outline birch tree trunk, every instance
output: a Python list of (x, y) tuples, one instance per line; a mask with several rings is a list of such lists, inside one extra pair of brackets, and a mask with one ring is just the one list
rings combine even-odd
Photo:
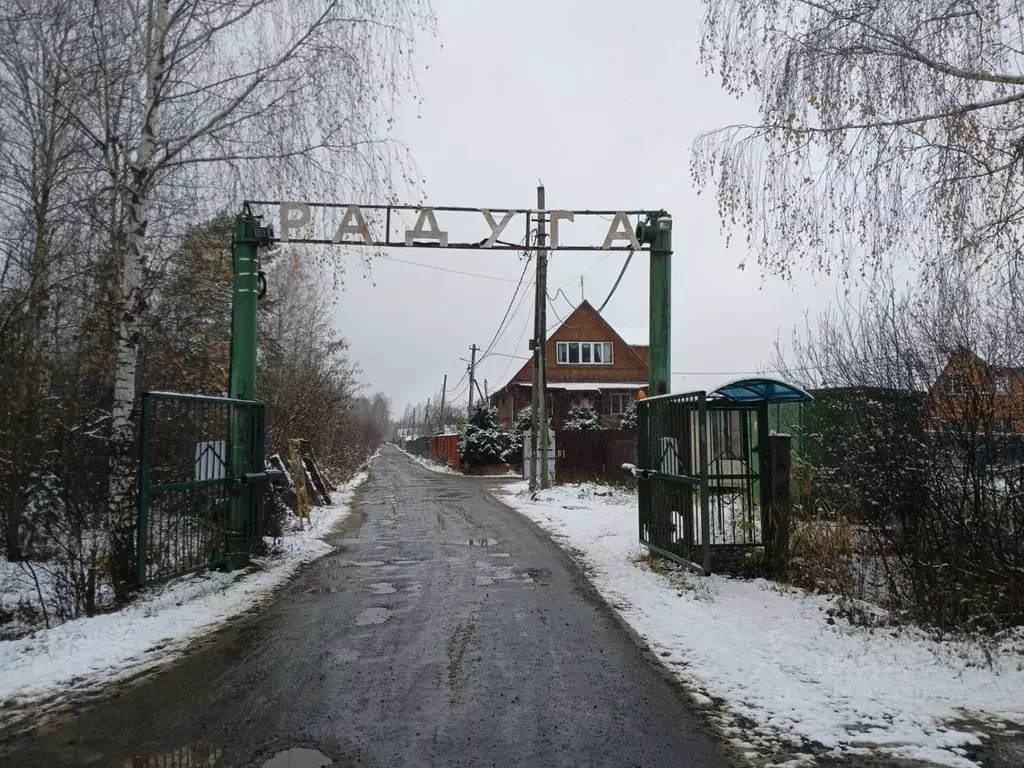
[(113, 397), (111, 412), (111, 467), (109, 486), (107, 527), (109, 567), (116, 596), (123, 599), (131, 584), (134, 547), (136, 455), (136, 428), (135, 409), (138, 361), (144, 303), (142, 291), (144, 270), (146, 265), (146, 239), (154, 148), (165, 63), (164, 51), (169, 15), (169, 0), (154, 0), (150, 5), (146, 43), (146, 91), (138, 150), (131, 169), (132, 191), (128, 207), (128, 238), (122, 259), (117, 313), (118, 319)]

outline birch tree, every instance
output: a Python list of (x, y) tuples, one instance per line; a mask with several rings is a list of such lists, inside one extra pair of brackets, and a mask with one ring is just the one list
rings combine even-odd
[(1019, 264), (1024, 210), (1020, 169), (1024, 154), (1024, 3), (1019, 0), (707, 0), (701, 39), (701, 59), (731, 95), (755, 98), (760, 118), (755, 124), (728, 126), (700, 136), (694, 146), (692, 170), (699, 185), (714, 185), (725, 227), (745, 229), (750, 248), (765, 268), (785, 276), (799, 263), (848, 276), (875, 269), (892, 253), (930, 265), (946, 260), (1001, 266)]
[(62, 64), (74, 48), (74, 20), (59, 3), (43, 3), (31, 12), (22, 10), (0, 19), (0, 206), (5, 224), (0, 233), (0, 347), (6, 360), (0, 378), (4, 390), (3, 409), (10, 432), (5, 436), (10, 458), (0, 463), (5, 489), (1, 505), (7, 557), (15, 561), (21, 557), (21, 519), (32, 469), (38, 471), (45, 448), (49, 390), (50, 350), (52, 333), (51, 300), (59, 282), (67, 275), (66, 260), (81, 224), (73, 202), (84, 190), (78, 179), (85, 161), (82, 143), (65, 111), (56, 106), (67, 98), (70, 85)]
[(286, 0), (63, 0), (76, 16), (77, 55), (62, 61), (76, 92), (54, 97), (59, 113), (71, 120), (88, 143), (103, 177), (108, 248), (117, 269), (115, 305), (116, 345), (110, 420), (111, 468), (106, 526), (113, 586), (120, 594), (129, 577), (132, 545), (136, 394), (141, 326), (147, 312), (147, 277), (155, 274), (178, 221), (197, 220), (196, 209), (236, 199), (247, 189), (278, 195), (301, 189), (302, 195), (360, 193), (380, 199), (390, 198), (404, 166), (401, 149), (385, 135), (398, 97), (411, 82), (410, 56), (418, 31), (432, 28), (432, 11), (424, 0), (311, 0), (305, 3)]

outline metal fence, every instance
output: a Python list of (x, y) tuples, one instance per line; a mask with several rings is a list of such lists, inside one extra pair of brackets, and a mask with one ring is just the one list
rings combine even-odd
[(762, 478), (766, 476), (767, 405), (742, 406), (726, 401), (710, 399), (702, 392), (648, 398), (639, 402), (637, 440), (638, 463), (641, 473), (639, 484), (639, 539), (651, 549), (671, 558), (702, 562), (705, 570), (710, 571), (713, 550), (716, 557), (736, 557), (746, 549), (762, 545)]
[(260, 402), (191, 395), (152, 392), (143, 394), (140, 439), (136, 565), (138, 582), (143, 585), (207, 567), (226, 564), (233, 553), (246, 552), (261, 538), (263, 483), (246, 481), (265, 473), (264, 452), (265, 428), (264, 406)]

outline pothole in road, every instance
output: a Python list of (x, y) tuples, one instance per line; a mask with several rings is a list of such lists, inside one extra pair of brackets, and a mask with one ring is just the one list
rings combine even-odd
[(373, 607), (364, 610), (357, 615), (355, 622), (357, 626), (377, 625), (382, 624), (389, 620), (393, 614), (389, 609), (382, 607)]
[(379, 595), (392, 594), (398, 591), (390, 582), (378, 582), (369, 585), (371, 591)]
[(305, 748), (294, 748), (279, 753), (263, 764), (263, 768), (330, 768), (334, 765), (334, 761), (316, 750)]
[(483, 539), (470, 539), (464, 542), (467, 546), (486, 547), (498, 546), (498, 541), (493, 538), (485, 538)]

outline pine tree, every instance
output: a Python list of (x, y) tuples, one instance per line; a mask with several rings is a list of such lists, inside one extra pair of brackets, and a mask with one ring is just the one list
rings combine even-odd
[(462, 463), (468, 466), (479, 466), (501, 462), (505, 447), (503, 437), (497, 422), (497, 409), (483, 403), (479, 403), (473, 407), (460, 444), (460, 452)]
[(637, 426), (637, 405), (636, 400), (631, 400), (625, 410), (621, 417), (619, 428), (625, 430), (635, 430)]
[(570, 407), (564, 427), (565, 430), (572, 431), (596, 431), (604, 428), (600, 425), (598, 414), (593, 405), (589, 400), (580, 400)]

